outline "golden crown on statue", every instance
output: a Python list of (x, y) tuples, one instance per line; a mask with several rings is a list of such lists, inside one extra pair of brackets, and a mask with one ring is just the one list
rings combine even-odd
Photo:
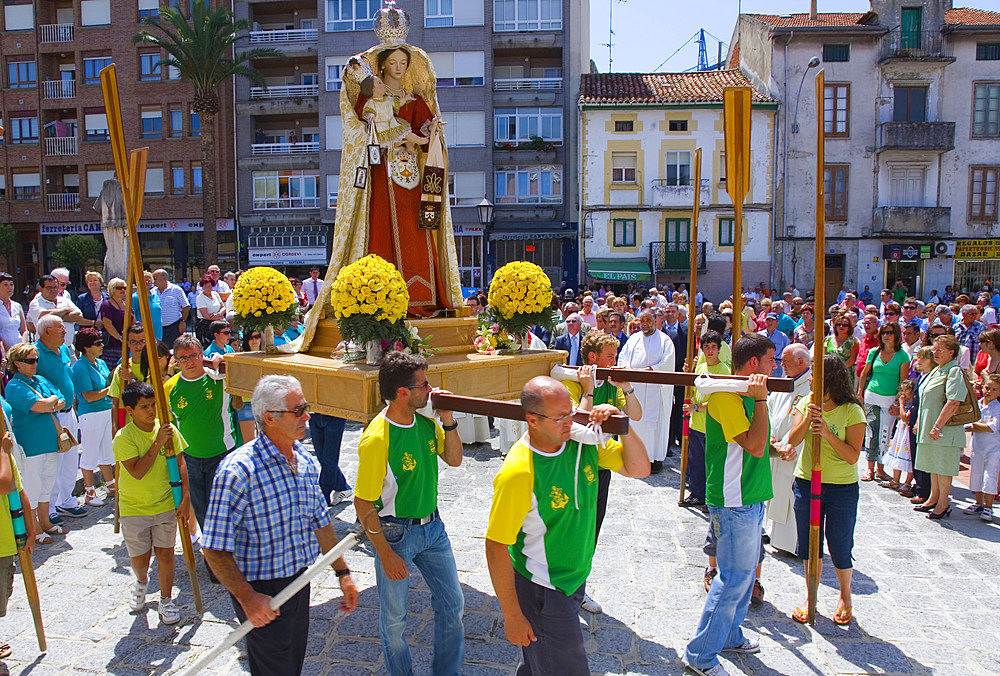
[(407, 37), (410, 27), (410, 19), (406, 11), (395, 7), (395, 0), (386, 0), (385, 6), (376, 12), (373, 18), (375, 26), (374, 31), (377, 37), (382, 43), (391, 44), (402, 43)]

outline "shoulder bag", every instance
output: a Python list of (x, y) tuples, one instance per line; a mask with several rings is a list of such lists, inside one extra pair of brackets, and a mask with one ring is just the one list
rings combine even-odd
[[(71, 431), (60, 423), (54, 412), (50, 412), (57, 431), (57, 453), (64, 453), (79, 445), (79, 441), (74, 436)], [(26, 385), (40, 400), (44, 398), (26, 382)]]

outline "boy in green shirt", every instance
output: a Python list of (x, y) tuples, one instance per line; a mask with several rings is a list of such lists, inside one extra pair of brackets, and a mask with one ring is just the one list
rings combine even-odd
[[(112, 444), (116, 461), (121, 463), (118, 492), (121, 528), (136, 579), (132, 587), (131, 608), (136, 613), (144, 608), (151, 549), (156, 553), (161, 597), (157, 611), (163, 624), (177, 624), (181, 615), (172, 599), (176, 526), (175, 514), (186, 516), (189, 502), (187, 472), (181, 451), (188, 445), (172, 424), (162, 428), (158, 419), (154, 391), (148, 383), (134, 381), (126, 385), (121, 398), (131, 421), (117, 432)], [(174, 442), (183, 498), (175, 509), (165, 449)]]

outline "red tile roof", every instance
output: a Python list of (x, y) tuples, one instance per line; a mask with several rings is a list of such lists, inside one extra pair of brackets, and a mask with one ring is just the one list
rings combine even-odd
[(946, 11), (945, 20), (947, 24), (984, 25), (1000, 25), (1000, 12), (996, 12), (971, 8), (956, 8)]
[(859, 25), (859, 20), (866, 14), (862, 13), (819, 13), (816, 21), (811, 20), (808, 13), (802, 14), (781, 15), (759, 14), (746, 14), (750, 16), (775, 27), (786, 27), (790, 28), (813, 27), (849, 26)]
[[(752, 86), (740, 70), (722, 70), (684, 73), (592, 73), (582, 75), (580, 103), (586, 105), (667, 103), (721, 103), (723, 99), (722, 88), (733, 86)], [(772, 103), (777, 101), (753, 89), (751, 100), (755, 103)]]

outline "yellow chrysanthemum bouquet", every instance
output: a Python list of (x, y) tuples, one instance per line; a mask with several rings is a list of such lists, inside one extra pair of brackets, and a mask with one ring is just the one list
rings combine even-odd
[(479, 316), (480, 336), (488, 337), (504, 332), (512, 336), (524, 337), (535, 325), (551, 330), (556, 325), (556, 313), (551, 306), (552, 294), (551, 282), (547, 274), (536, 264), (524, 261), (515, 261), (503, 266), (494, 274), (489, 289), (487, 309)]
[(298, 304), (293, 287), (287, 276), (271, 267), (260, 266), (252, 268), (240, 275), (233, 290), (233, 306), (237, 316), (234, 323), (243, 331), (259, 331), (263, 333), (267, 328), (277, 326), (286, 327), (297, 318)]
[(391, 344), (399, 341), (408, 346), (410, 334), (404, 323), (409, 297), (404, 280), (395, 266), (377, 255), (370, 254), (340, 269), (331, 288), (331, 306), (343, 338), (362, 346), (371, 341), (385, 341)]

